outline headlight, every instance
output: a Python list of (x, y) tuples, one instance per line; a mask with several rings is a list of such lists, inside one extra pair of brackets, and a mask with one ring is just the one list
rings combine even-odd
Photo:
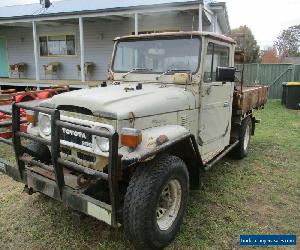
[[(104, 137), (98, 137), (97, 135), (96, 139), (96, 143), (98, 147), (99, 147), (102, 152), (108, 152), (109, 150), (109, 139)], [(103, 132), (107, 133), (111, 132), (108, 129), (104, 128), (98, 128), (98, 130)]]
[(38, 125), (39, 123), (39, 129), (42, 136), (44, 135), (45, 136), (49, 136), (51, 133), (51, 120), (49, 115), (44, 114), (40, 114), (39, 116), (39, 120)]

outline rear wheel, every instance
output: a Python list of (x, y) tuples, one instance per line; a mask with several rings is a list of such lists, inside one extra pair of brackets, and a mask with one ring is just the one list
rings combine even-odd
[(154, 249), (159, 249), (168, 245), (175, 237), (181, 225), (186, 208), (189, 188), (189, 177), (186, 165), (180, 158), (168, 155), (161, 155), (152, 161), (138, 167), (131, 179), (125, 197), (123, 213), (124, 230), (129, 239), (135, 244), (137, 248)]
[(232, 150), (231, 154), (234, 158), (241, 159), (247, 156), (248, 154), (251, 137), (252, 131), (252, 122), (251, 117), (248, 117), (243, 120), (241, 125), (239, 129), (239, 142), (237, 146)]

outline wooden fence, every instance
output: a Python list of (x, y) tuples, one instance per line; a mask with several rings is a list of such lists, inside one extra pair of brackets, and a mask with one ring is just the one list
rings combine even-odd
[[(245, 64), (244, 77), (245, 84), (250, 85), (257, 84), (261, 84), (270, 86), (269, 97), (271, 99), (281, 99), (282, 95), (282, 83), (289, 82), (300, 81), (300, 65), (288, 64)], [(235, 66), (238, 70), (242, 70), (242, 66), (243, 65), (239, 64)]]

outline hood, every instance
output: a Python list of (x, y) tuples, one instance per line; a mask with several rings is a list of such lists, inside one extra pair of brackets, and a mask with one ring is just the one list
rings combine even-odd
[(69, 92), (54, 96), (54, 97), (41, 103), (40, 106), (55, 108), (59, 108), (66, 105), (89, 109), (94, 115), (104, 117), (122, 120), (123, 119), (128, 119), (131, 112), (133, 112), (136, 117), (141, 117), (172, 112), (194, 108), (195, 104), (194, 96), (189, 91), (185, 91), (184, 88), (171, 85), (164, 87), (158, 84), (143, 84), (142, 89), (140, 90), (136, 90), (136, 84), (122, 84), (118, 85), (110, 85), (106, 87), (99, 87), (74, 91)]

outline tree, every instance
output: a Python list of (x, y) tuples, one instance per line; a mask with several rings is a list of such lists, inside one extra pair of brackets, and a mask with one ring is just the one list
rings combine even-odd
[(277, 63), (279, 62), (279, 58), (278, 57), (276, 48), (272, 47), (267, 48), (266, 50), (262, 51), (261, 56), (261, 63)]
[(282, 31), (281, 32), (274, 43), (274, 45), (277, 49), (281, 57), (289, 57), (300, 56), (300, 25), (295, 25), (297, 26), (292, 26)]
[(245, 25), (232, 30), (230, 34), (230, 38), (231, 36), (237, 43), (237, 49), (243, 50), (245, 54), (245, 63), (254, 63), (258, 61), (259, 60), (259, 56), (260, 48), (250, 28)]

